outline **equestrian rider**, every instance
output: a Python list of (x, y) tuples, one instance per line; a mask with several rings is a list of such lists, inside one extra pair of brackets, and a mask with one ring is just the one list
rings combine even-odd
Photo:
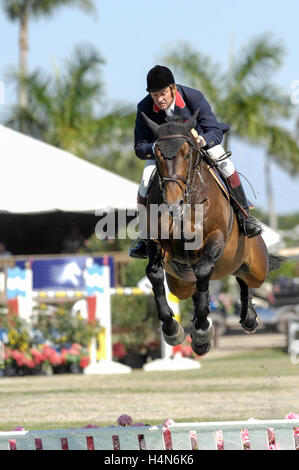
[[(169, 116), (178, 115), (186, 122), (199, 107), (200, 110), (195, 128), (198, 134), (198, 146), (206, 150), (209, 156), (220, 169), (234, 197), (247, 214), (247, 218), (239, 208), (237, 212), (240, 228), (248, 238), (252, 238), (262, 233), (262, 227), (254, 217), (250, 215), (247, 199), (238, 174), (233, 163), (229, 158), (221, 159), (226, 153), (221, 144), (224, 133), (230, 129), (229, 125), (218, 122), (203, 94), (199, 91), (182, 85), (176, 84), (173, 74), (170, 69), (164, 66), (156, 65), (147, 74), (147, 89), (148, 94), (138, 105), (134, 132), (135, 144), (134, 149), (138, 158), (146, 161), (138, 194), (138, 203), (145, 206), (147, 193), (152, 173), (156, 167), (155, 160), (155, 148), (154, 139), (151, 131), (146, 125), (141, 113), (146, 114), (151, 120), (160, 125), (164, 123)], [(138, 244), (130, 249), (130, 256), (140, 258), (147, 258), (146, 241), (138, 239)]]

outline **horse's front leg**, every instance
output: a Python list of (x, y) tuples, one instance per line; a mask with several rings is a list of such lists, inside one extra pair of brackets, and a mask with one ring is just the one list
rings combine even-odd
[(196, 284), (197, 288), (197, 292), (192, 296), (195, 310), (191, 332), (191, 337), (192, 341), (191, 345), (194, 352), (200, 356), (207, 354), (211, 348), (211, 342), (215, 335), (215, 330), (212, 321), (208, 316), (210, 311), (209, 286), (210, 279), (215, 265), (223, 253), (224, 247), (224, 241), (222, 233), (219, 231), (215, 231), (208, 239), (205, 244), (202, 254), (198, 263), (193, 266), (197, 281)]
[(158, 317), (162, 324), (162, 333), (167, 344), (174, 346), (182, 343), (185, 338), (185, 333), (183, 327), (174, 319), (174, 315), (167, 302), (164, 283), (164, 270), (161, 261), (161, 247), (152, 241), (148, 241), (148, 254), (149, 262), (146, 269), (147, 276), (152, 285), (155, 299), (158, 311)]

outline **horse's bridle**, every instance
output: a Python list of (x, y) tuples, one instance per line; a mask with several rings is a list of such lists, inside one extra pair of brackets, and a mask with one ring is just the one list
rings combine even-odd
[[(175, 182), (180, 188), (182, 192), (183, 198), (183, 202), (189, 204), (191, 203), (191, 196), (194, 189), (194, 182), (196, 174), (194, 171), (193, 178), (190, 184), (191, 178), (192, 169), (194, 170), (198, 167), (200, 160), (200, 153), (199, 149), (195, 146), (193, 140), (187, 136), (183, 134), (175, 134), (173, 135), (167, 135), (159, 138), (154, 142), (158, 146), (159, 142), (172, 139), (179, 139), (190, 144), (190, 151), (186, 157), (185, 156), (186, 160), (190, 158), (190, 163), (189, 165), (187, 178), (181, 175), (174, 174), (164, 177), (162, 177), (159, 171), (158, 164), (156, 165), (159, 178), (159, 183), (163, 198), (163, 202), (166, 203), (165, 183), (170, 182)], [(195, 150), (197, 151), (195, 164), (193, 166), (193, 154)], [(169, 157), (163, 156), (164, 159), (172, 159), (176, 156)], [(183, 182), (185, 185), (185, 190), (183, 187), (180, 182)]]

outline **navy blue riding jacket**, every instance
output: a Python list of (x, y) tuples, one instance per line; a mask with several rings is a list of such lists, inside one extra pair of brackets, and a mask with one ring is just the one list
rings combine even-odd
[[(175, 106), (174, 113), (181, 116), (184, 121), (190, 120), (189, 119), (199, 107), (200, 111), (198, 116), (196, 129), (199, 135), (203, 136), (207, 143), (207, 149), (221, 143), (223, 138), (223, 134), (231, 128), (228, 124), (220, 123), (217, 120), (211, 109), (211, 107), (201, 92), (186, 86), (177, 85), (177, 92), (175, 98)], [(144, 112), (151, 120), (160, 125), (164, 123), (167, 117), (165, 111), (158, 109), (149, 93), (137, 106), (137, 112), (135, 124), (134, 137), (135, 142), (134, 147), (137, 157), (143, 160), (154, 159), (152, 148), (154, 140), (153, 134), (146, 124), (141, 113)]]

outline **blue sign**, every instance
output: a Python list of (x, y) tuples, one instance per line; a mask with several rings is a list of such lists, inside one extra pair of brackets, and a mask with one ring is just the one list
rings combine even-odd
[[(31, 267), (33, 272), (33, 290), (59, 289), (61, 290), (66, 289), (84, 290), (85, 286), (85, 281), (83, 275), (84, 271), (86, 268), (86, 260), (91, 257), (87, 256), (73, 256), (75, 257), (55, 258), (40, 260), (33, 260)], [(101, 266), (106, 265), (110, 266), (110, 285), (114, 287), (114, 259), (110, 256), (93, 258), (94, 263), (96, 263)], [(16, 262), (17, 267), (24, 269), (26, 260)]]

